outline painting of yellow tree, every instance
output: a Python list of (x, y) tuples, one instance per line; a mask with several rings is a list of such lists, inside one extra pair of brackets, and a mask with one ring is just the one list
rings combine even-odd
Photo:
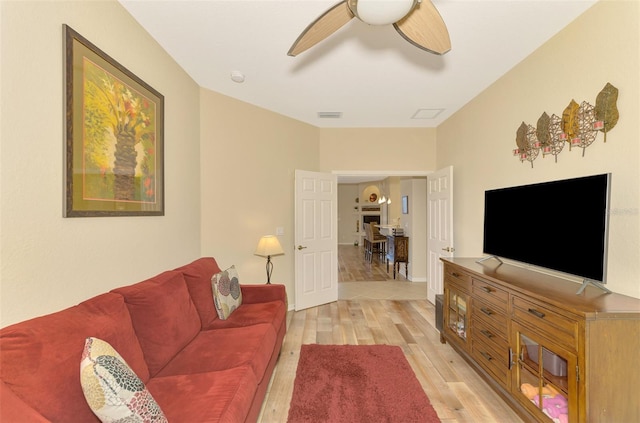
[(90, 60), (85, 57), (83, 66), (84, 70), (83, 137), (84, 142), (83, 151), (84, 170), (83, 195), (85, 199), (143, 202), (155, 202), (156, 190), (156, 116), (155, 103)]
[[(65, 76), (66, 90), (65, 103), (66, 111), (65, 202), (64, 217), (132, 216), (164, 216), (164, 96), (70, 27), (63, 24), (65, 35)], [(153, 68), (145, 67), (143, 59), (141, 68), (153, 74)]]

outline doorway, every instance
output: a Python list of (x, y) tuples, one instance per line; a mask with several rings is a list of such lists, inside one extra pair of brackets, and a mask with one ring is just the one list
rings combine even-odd
[[(361, 228), (367, 213), (358, 214), (363, 205), (369, 199), (360, 199), (366, 187), (372, 184), (380, 184), (380, 192), (388, 197), (392, 193), (387, 178), (394, 177), (405, 179), (418, 178), (425, 178), (429, 172), (408, 172), (404, 171), (388, 172), (364, 172), (360, 171), (348, 172), (343, 171), (334, 173), (338, 175), (338, 186), (344, 184), (360, 187), (352, 189), (346, 197), (338, 196), (338, 205), (339, 225), (347, 225), (345, 230), (352, 238), (339, 236), (338, 247), (338, 298), (342, 300), (349, 299), (427, 299), (427, 285), (425, 280), (410, 282), (403, 273), (397, 275), (394, 281), (391, 265), (387, 273), (385, 258), (374, 256), (371, 262), (365, 261)], [(379, 213), (385, 215), (384, 223), (395, 224), (401, 220), (400, 209), (401, 198), (399, 183), (394, 198), (393, 206), (398, 208), (397, 216), (393, 216), (388, 210), (392, 207), (385, 204)], [(426, 265), (426, 252), (421, 258)], [(424, 216), (420, 218), (426, 222), (426, 206)], [(426, 239), (426, 234), (422, 234), (422, 238)]]
[(426, 283), (411, 283), (402, 275), (397, 275), (395, 281), (391, 270), (387, 274), (385, 261), (374, 257), (369, 264), (364, 258), (364, 251), (362, 246), (344, 245), (338, 245), (339, 276), (338, 291), (338, 300), (372, 299), (405, 300), (427, 299)]

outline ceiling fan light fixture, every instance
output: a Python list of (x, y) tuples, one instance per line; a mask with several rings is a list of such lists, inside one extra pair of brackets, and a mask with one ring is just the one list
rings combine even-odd
[(385, 25), (394, 23), (405, 17), (413, 8), (416, 4), (418, 0), (348, 0), (348, 5), (354, 15), (364, 22), (371, 25)]

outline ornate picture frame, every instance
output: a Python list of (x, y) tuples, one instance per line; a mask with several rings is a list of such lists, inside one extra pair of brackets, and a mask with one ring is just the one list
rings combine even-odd
[(65, 217), (136, 216), (164, 216), (164, 96), (158, 92), (67, 25), (63, 25), (65, 36), (66, 127), (65, 186)]

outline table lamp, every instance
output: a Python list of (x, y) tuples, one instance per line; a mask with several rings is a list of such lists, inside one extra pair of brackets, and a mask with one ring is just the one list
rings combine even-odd
[(273, 264), (271, 261), (271, 256), (279, 255), (283, 255), (284, 252), (281, 246), (277, 237), (272, 235), (266, 235), (261, 238), (254, 254), (263, 257), (267, 257), (266, 269), (267, 277), (267, 284), (270, 284), (270, 279), (273, 269)]

